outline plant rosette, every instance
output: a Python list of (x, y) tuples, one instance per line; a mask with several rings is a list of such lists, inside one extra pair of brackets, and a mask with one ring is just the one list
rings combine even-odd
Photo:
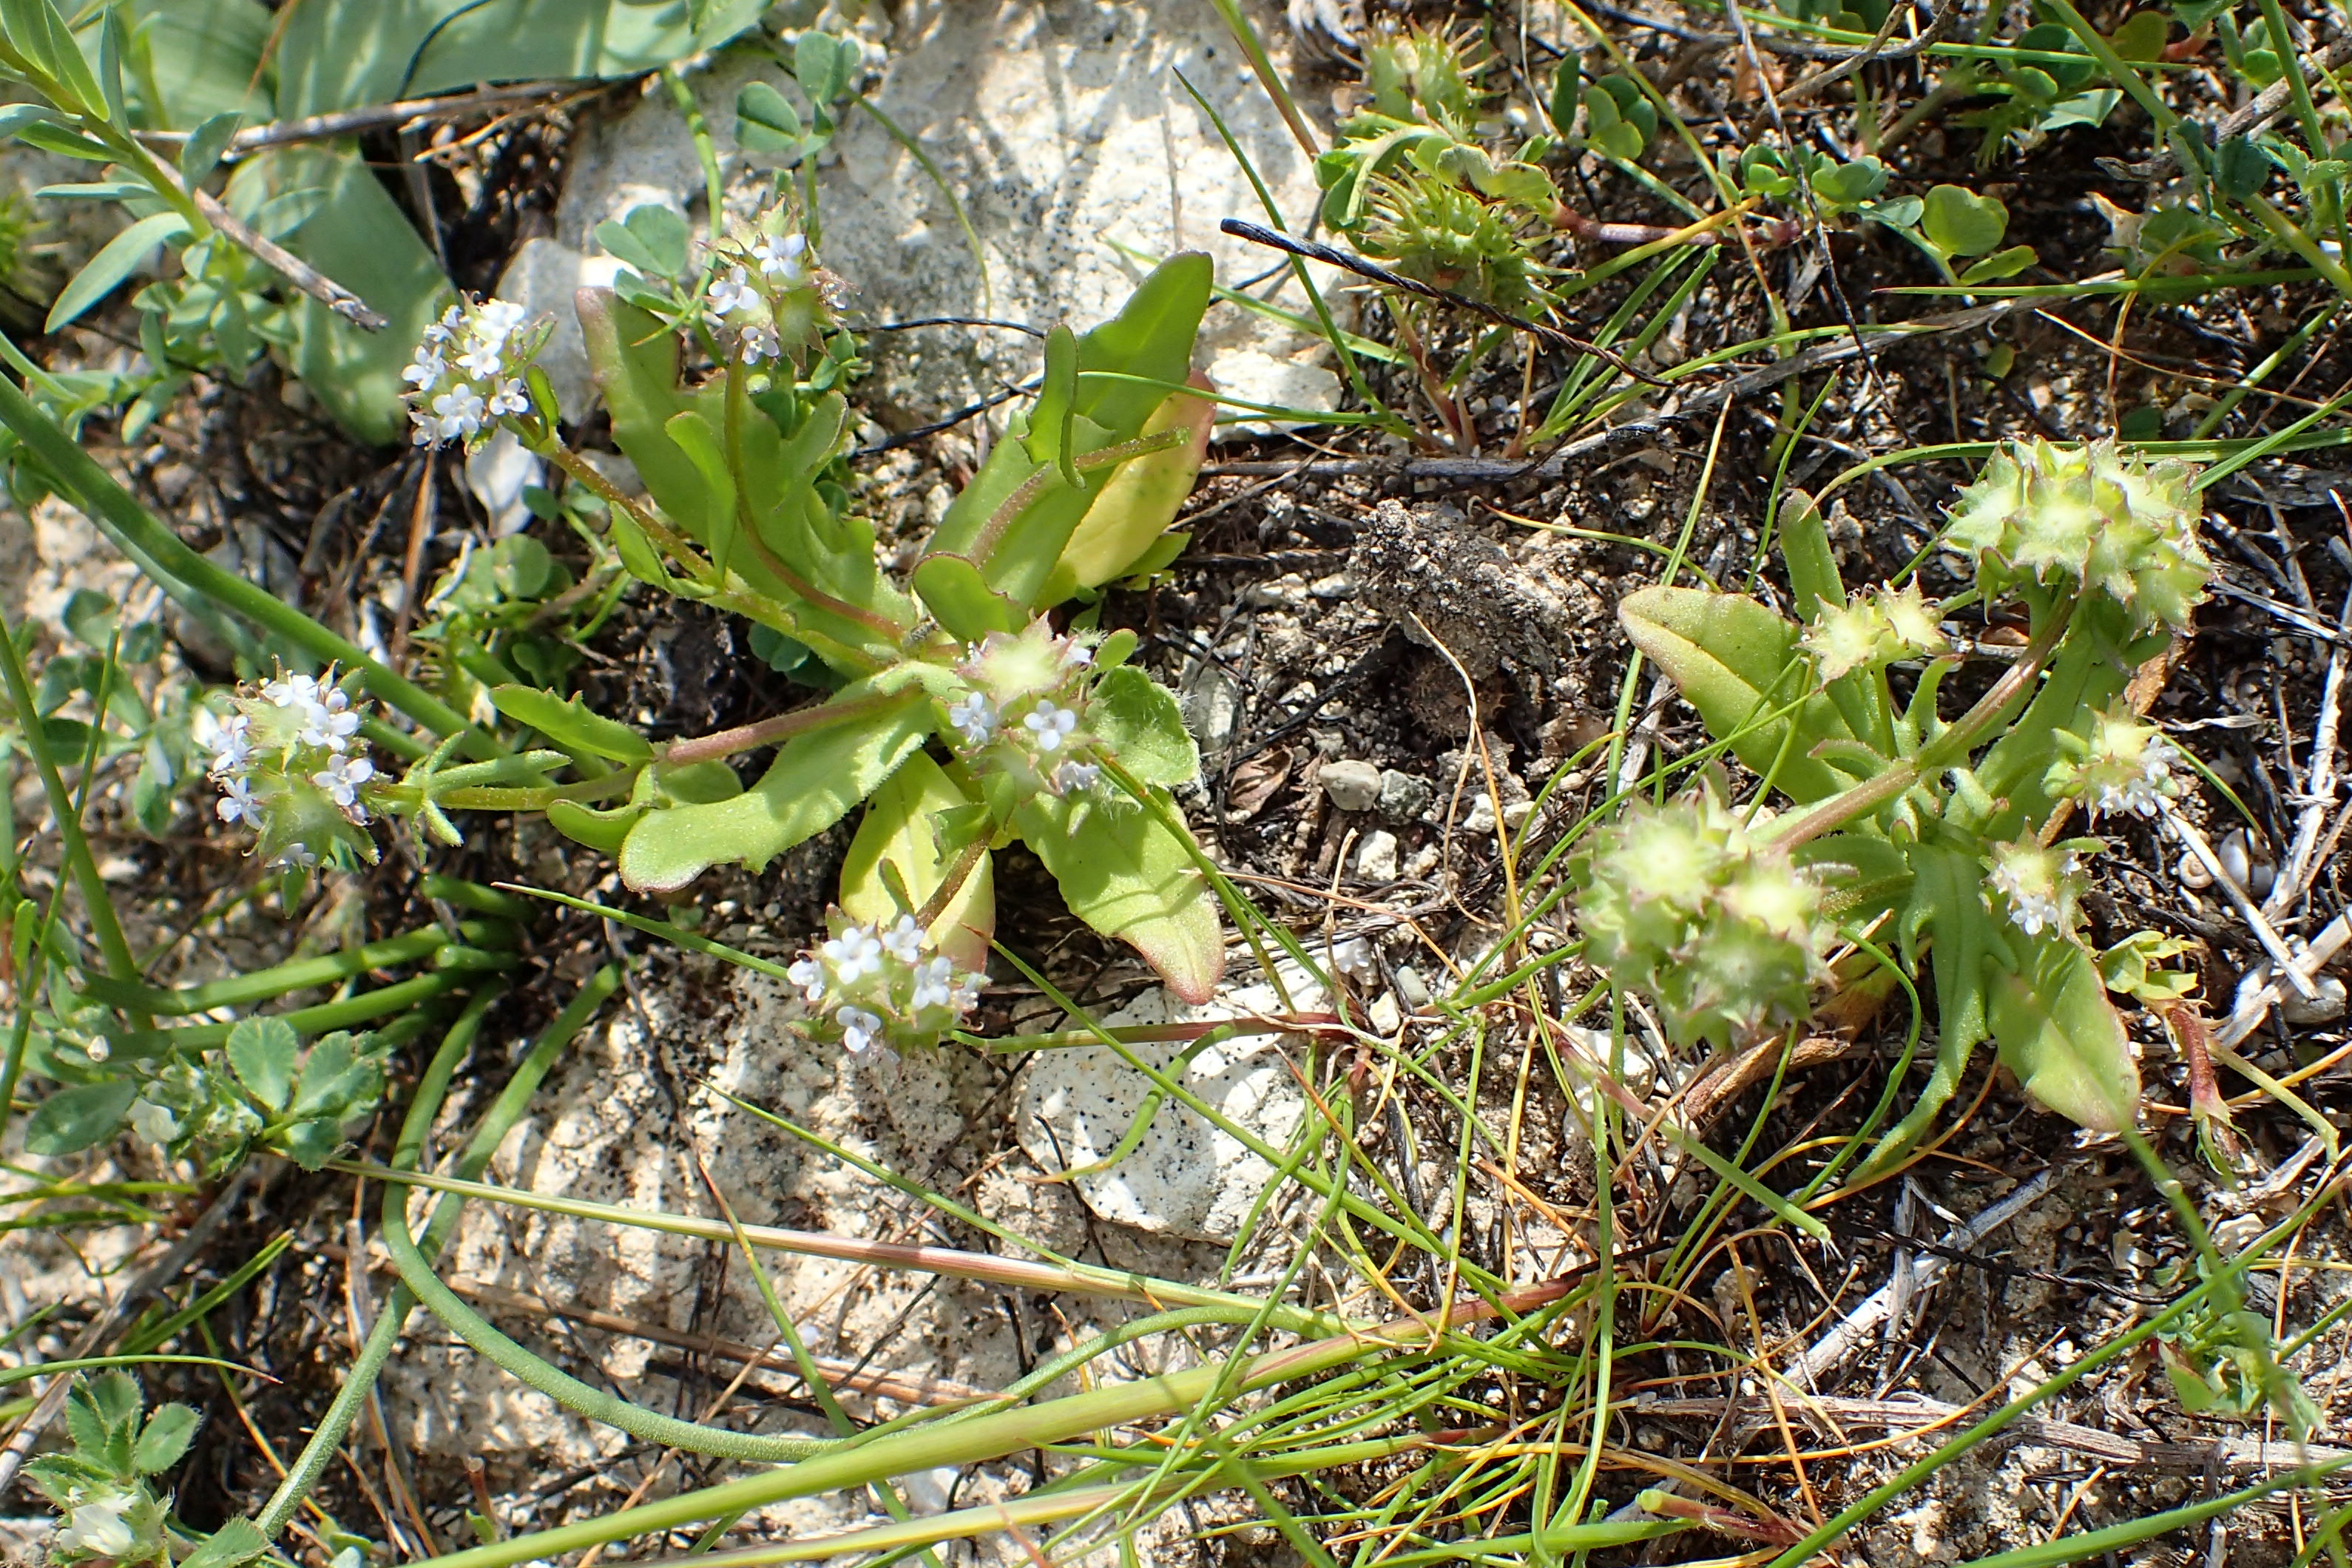
[(215, 811), (223, 823), (250, 826), (257, 836), (255, 851), (272, 866), (296, 868), (376, 861), (378, 850), (366, 828), (383, 785), (358, 734), (364, 714), (335, 682), (332, 667), (322, 677), (284, 672), (266, 682), (244, 686), (230, 699), (231, 713), (215, 717), (208, 774), (222, 792)]
[(936, 950), (913, 915), (902, 914), (887, 925), (859, 923), (836, 907), (827, 914), (828, 937), (803, 953), (786, 971), (809, 1011), (802, 1028), (812, 1037), (860, 1054), (878, 1047), (896, 1052), (934, 1045), (976, 1007), (984, 975), (958, 970), (952, 959)]

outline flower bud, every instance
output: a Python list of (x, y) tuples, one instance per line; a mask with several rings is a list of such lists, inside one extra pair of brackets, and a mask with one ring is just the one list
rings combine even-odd
[(1706, 1039), (1721, 1049), (1738, 1038), (1806, 1016), (1810, 985), (1823, 974), (1829, 928), (1819, 918), (1821, 889), (1783, 854), (1756, 841), (1710, 792), (1694, 791), (1661, 806), (1634, 802), (1616, 823), (1601, 830), (1579, 868), (1585, 889), (1576, 909), (1589, 963), (1615, 984), (1642, 991), (1657, 1000), (1665, 1029), (1678, 1044)]
[(1900, 589), (1880, 588), (1843, 607), (1825, 607), (1802, 635), (1802, 647), (1815, 658), (1823, 680), (1834, 679), (1859, 668), (1875, 669), (1904, 659), (1924, 658), (1948, 651), (1950, 644), (1942, 630), (1936, 606), (1928, 603), (1915, 582)]
[(2013, 587), (2105, 594), (2130, 611), (2137, 630), (2187, 629), (2193, 608), (2203, 600), (2212, 565), (2195, 535), (2199, 513), (2190, 465), (2169, 458), (2150, 464), (2126, 455), (2111, 441), (2060, 447), (2040, 439), (2011, 444), (1995, 453), (1974, 483), (1962, 491), (1952, 509), (1948, 542), (1975, 556), (1979, 584), (1990, 596)]
[(2031, 938), (2051, 932), (2062, 937), (2071, 935), (2079, 914), (2077, 903), (2079, 890), (2075, 880), (2082, 841), (2045, 847), (2027, 839), (1994, 847), (1987, 863), (1990, 870), (1986, 881), (1988, 903), (1998, 912), (2005, 912), (2019, 930)]
[(552, 330), (551, 320), (528, 321), (522, 306), (494, 300), (450, 306), (439, 320), (426, 328), (414, 360), (404, 373), (415, 446), (433, 447), (456, 439), (471, 450), (485, 443), (502, 420), (528, 415), (534, 409), (524, 376)]
[(879, 1045), (896, 1050), (933, 1045), (976, 1006), (984, 975), (957, 971), (951, 959), (936, 952), (913, 916), (902, 914), (888, 925), (859, 925), (837, 908), (827, 912), (829, 937), (805, 952), (787, 969), (787, 977), (800, 989), (809, 1015), (803, 1027), (814, 1037), (837, 1041), (856, 1054)]
[(2182, 752), (2158, 731), (2121, 707), (2094, 714), (2088, 737), (2060, 730), (2052, 737), (2062, 756), (2045, 773), (2044, 787), (2053, 797), (2083, 799), (2093, 817), (2119, 811), (2147, 818), (2157, 815), (2165, 800), (2178, 798), (2182, 787), (2171, 770), (2184, 760)]

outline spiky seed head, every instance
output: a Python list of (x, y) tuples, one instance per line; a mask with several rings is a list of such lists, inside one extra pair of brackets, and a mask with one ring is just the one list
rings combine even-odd
[(2039, 440), (2011, 443), (1996, 452), (1974, 483), (1963, 490), (1952, 508), (1948, 541), (1974, 556), (1979, 583), (1989, 595), (2015, 589), (2032, 598), (2037, 590), (2104, 594), (2128, 610), (2137, 631), (2188, 628), (2194, 607), (2203, 600), (2212, 564), (2195, 535), (2198, 518), (2193, 466), (2172, 458), (2148, 463), (2106, 441), (2061, 446)]
[(1657, 806), (1638, 802), (1598, 837), (1578, 868), (1584, 888), (1576, 908), (1589, 961), (1614, 984), (1646, 994), (1658, 1003), (1665, 1030), (1680, 1044), (1705, 1039), (1718, 1047), (1805, 1015), (1810, 987), (1821, 975), (1830, 930), (1820, 917), (1821, 889), (1784, 855), (1755, 839), (1711, 793), (1702, 789)]

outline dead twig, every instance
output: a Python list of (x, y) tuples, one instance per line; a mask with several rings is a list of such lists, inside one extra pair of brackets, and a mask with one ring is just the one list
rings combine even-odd
[(1314, 241), (1297, 239), (1244, 220), (1227, 218), (1219, 225), (1222, 232), (1309, 259), (1318, 260), (1399, 290), (1467, 310), (1493, 322), (1546, 339), (1561, 347), (1600, 358), (1627, 376), (1663, 389), (1669, 384), (1655, 375), (1641, 370), (1612, 351), (1559, 329), (1518, 317), (1482, 301), (1398, 274), (1353, 254)]

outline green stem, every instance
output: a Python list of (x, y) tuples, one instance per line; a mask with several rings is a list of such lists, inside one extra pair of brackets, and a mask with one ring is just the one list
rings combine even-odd
[[(247, 1006), (291, 992), (331, 984), (370, 971), (390, 968), (428, 957), (453, 941), (449, 931), (429, 925), (402, 935), (193, 987), (173, 989), (93, 977), (84, 986), (89, 997), (110, 1005), (141, 1007), (153, 1015), (184, 1017), (224, 1007)], [(479, 947), (505, 937), (504, 928), (467, 921), (457, 926), (457, 941)]]
[[(1442, 1323), (1417, 1317), (1281, 1351), (1106, 1387), (1022, 1407), (918, 1426), (754, 1476), (590, 1520), (429, 1560), (422, 1568), (499, 1568), (763, 1507), (792, 1499), (858, 1487), (920, 1469), (971, 1465), (1099, 1431), (1189, 1411), (1214, 1394), (1229, 1397), (1283, 1383), (1312, 1378), (1365, 1355), (1401, 1350), (1414, 1355), (1444, 1353), (1442, 1329), (1496, 1315), (1496, 1307), (1473, 1301), (1456, 1308)], [(1511, 1293), (1501, 1305), (1511, 1313), (1526, 1313), (1559, 1300), (1576, 1288), (1564, 1280)]]
[(79, 811), (37, 729), (41, 722), (14, 627), (4, 610), (0, 610), (0, 674), (59, 832), (68, 869), (82, 894), (101, 953), (112, 978), (135, 984), (140, 973), (82, 828)]
[[(319, 1005), (274, 1015), (305, 1036), (331, 1032), (389, 1015), (463, 986), (474, 968), (509, 968), (516, 960), (503, 953), (488, 963), (475, 963), (467, 968), (441, 970)], [(174, 1050), (200, 1051), (226, 1044), (233, 1026), (225, 1022), (172, 1028), (133, 1031), (112, 1042), (117, 1059), (146, 1059)]]
[(364, 651), (253, 583), (201, 556), (160, 522), (15, 384), (0, 376), (0, 418), (76, 505), (144, 568), (152, 563), (160, 585), (178, 584), (234, 611), (326, 663), (340, 662), (361, 672), (366, 691), (436, 735), (466, 734), (468, 751), (483, 756), (498, 754), (496, 743), (436, 697), (369, 657)]
[[(410, 1231), (404, 1187), (388, 1183), (382, 1212), (382, 1239), (408, 1291), (478, 1352), (511, 1375), (548, 1395), (577, 1415), (616, 1427), (646, 1441), (722, 1458), (767, 1462), (802, 1461), (836, 1447), (833, 1442), (739, 1433), (662, 1415), (582, 1382), (527, 1351), (483, 1318), (438, 1279)], [(583, 1014), (619, 985), (618, 971), (606, 965), (583, 992)], [(428, 1120), (433, 1110), (420, 1093), (418, 1104)]]
[(1900, 796), (1920, 779), (1931, 777), (1964, 759), (2005, 716), (2011, 705), (2026, 691), (2063, 640), (2073, 619), (2071, 605), (2066, 613), (2053, 615), (2042, 635), (2028, 648), (2025, 655), (1969, 710), (1913, 758), (1824, 802), (1802, 815), (1767, 830), (1765, 837), (1781, 848), (1791, 848), (1834, 830)]
[[(331, 1463), (417, 1303), (403, 1286), (394, 1287), (330, 1409), (256, 1521), (266, 1538), (274, 1539)], [(481, 1173), (558, 1057), (612, 990), (610, 968), (600, 971), (541, 1037), (488, 1111), (456, 1167), (469, 1179)], [(395, 1144), (393, 1163), (404, 1169), (421, 1165), (425, 1142), (454, 1072), (469, 1050), (487, 1011), (500, 993), (494, 987), (476, 995), (452, 1027), (421, 1079)], [(435, 1258), (445, 1247), (464, 1206), (463, 1197), (448, 1196), (436, 1203), (421, 1244)]]

